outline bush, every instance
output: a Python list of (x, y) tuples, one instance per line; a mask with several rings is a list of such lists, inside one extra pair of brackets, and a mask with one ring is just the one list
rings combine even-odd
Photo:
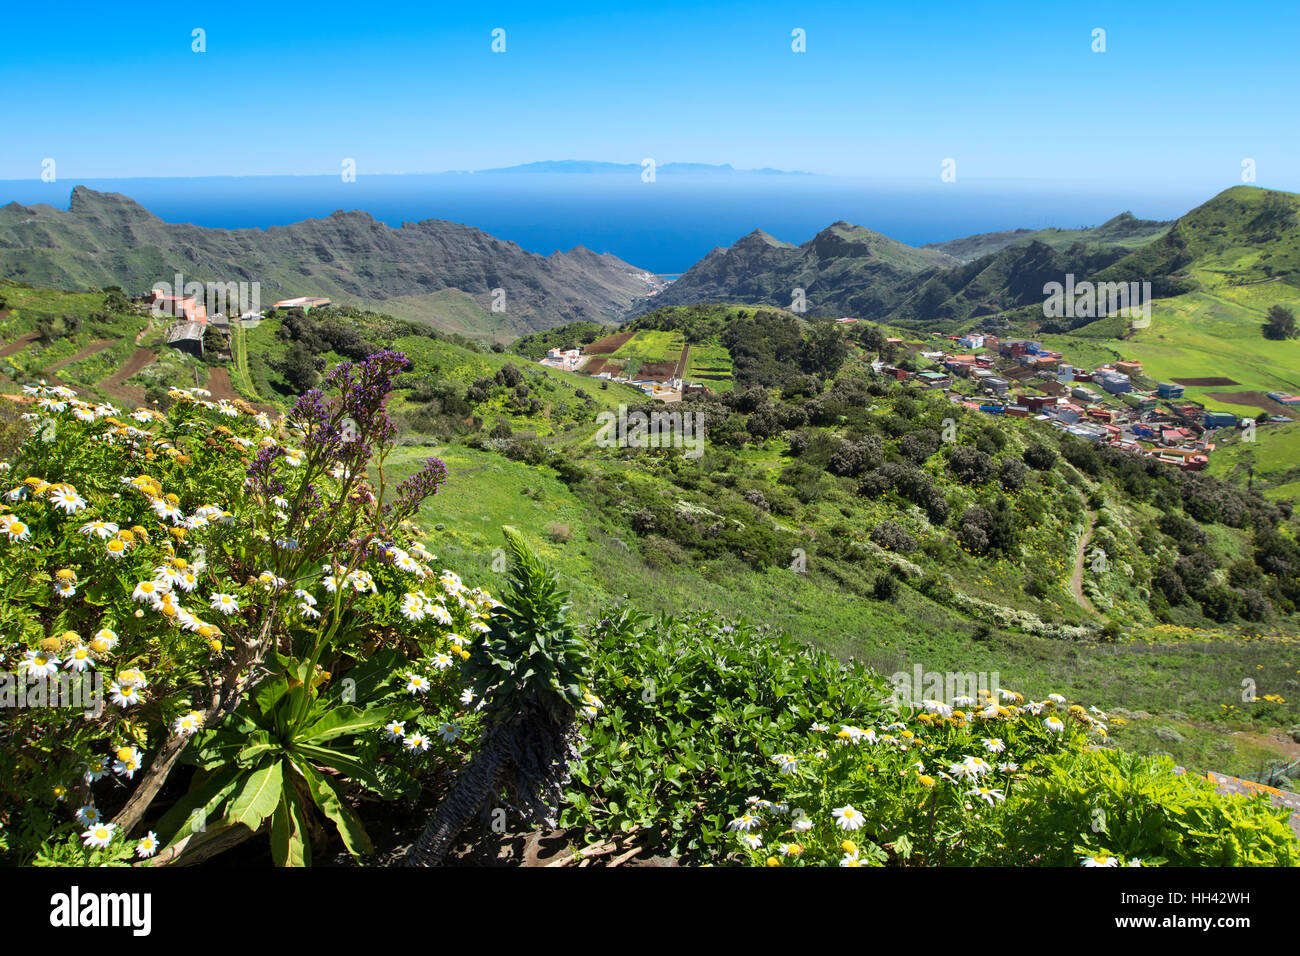
[(1024, 485), (1028, 476), (1028, 467), (1018, 459), (1008, 458), (1002, 461), (998, 470), (999, 482), (1004, 489), (1009, 491), (1020, 490)]
[(878, 575), (875, 579), (872, 590), (873, 597), (879, 601), (893, 602), (897, 597), (900, 585), (898, 579), (887, 571)]
[(1042, 775), (1029, 780), (1010, 812), (1018, 813), (1020, 825), (1009, 829), (1006, 864), (1027, 861), (1050, 866), (1077, 866), (1081, 858), (1115, 859), (1117, 864), (1139, 860), (1145, 865), (1200, 866), (1293, 866), (1300, 862), (1300, 847), (1285, 821), (1286, 810), (1272, 807), (1264, 794), (1249, 799), (1219, 796), (1213, 783), (1192, 773), (1178, 773), (1168, 757), (1145, 758), (1116, 751), (1096, 751), (1088, 753), (1067, 752), (1045, 758)]
[(968, 484), (980, 484), (992, 477), (995, 471), (995, 461), (985, 452), (967, 446), (955, 446), (949, 455), (949, 470), (959, 480)]
[(917, 540), (895, 522), (886, 520), (879, 523), (873, 528), (870, 534), (871, 540), (882, 547), (896, 552), (906, 554), (915, 551), (918, 546)]
[(1026, 465), (1037, 471), (1045, 471), (1053, 468), (1057, 459), (1057, 453), (1041, 443), (1032, 443), (1024, 450), (1022, 457)]

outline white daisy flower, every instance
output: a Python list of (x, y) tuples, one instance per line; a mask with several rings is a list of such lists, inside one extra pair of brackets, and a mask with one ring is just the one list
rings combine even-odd
[(796, 757), (788, 754), (780, 753), (772, 757), (773, 762), (777, 764), (780, 772), (784, 775), (793, 775), (797, 769), (798, 761)]
[(117, 759), (114, 763), (113, 768), (114, 772), (129, 779), (133, 779), (135, 772), (140, 768), (143, 756), (136, 747), (123, 747), (118, 750)]
[(408, 692), (422, 694), (426, 693), (430, 687), (429, 681), (421, 675), (412, 674), (408, 674), (408, 679), (405, 688)]
[(112, 823), (99, 823), (88, 828), (82, 835), (85, 846), (96, 848), (107, 848), (112, 842), (118, 826)]
[(746, 812), (731, 821), (728, 825), (728, 829), (733, 831), (748, 832), (758, 827), (761, 822), (758, 817)]
[(64, 662), (65, 669), (78, 672), (82, 672), (89, 668), (93, 668), (94, 664), (90, 648), (83, 645), (79, 645), (73, 648)]
[(141, 703), (144, 697), (136, 686), (123, 686), (115, 682), (109, 688), (111, 701), (124, 709), (132, 705)]
[(239, 612), (239, 607), (236, 598), (232, 595), (224, 593), (217, 593), (212, 596), (209, 604), (210, 608), (226, 615), (230, 615)]
[(1003, 791), (984, 787), (976, 787), (967, 792), (967, 796), (972, 796), (984, 800), (992, 807), (996, 802), (1006, 800)]
[(148, 858), (155, 855), (160, 845), (155, 832), (151, 831), (138, 841), (136, 849), (137, 856), (141, 858)]
[(843, 830), (854, 831), (860, 828), (864, 823), (864, 816), (850, 805), (831, 810), (838, 827)]
[(192, 711), (179, 717), (173, 722), (172, 729), (178, 735), (183, 737), (192, 735), (202, 727), (203, 715), (198, 711)]
[(93, 536), (105, 540), (114, 536), (118, 533), (119, 529), (118, 524), (99, 520), (95, 520), (84, 525), (79, 529), (80, 533), (88, 537)]
[(17, 667), (20, 672), (25, 671), (29, 677), (49, 677), (57, 674), (61, 663), (58, 657), (41, 650), (29, 650), (24, 653), (23, 659)]

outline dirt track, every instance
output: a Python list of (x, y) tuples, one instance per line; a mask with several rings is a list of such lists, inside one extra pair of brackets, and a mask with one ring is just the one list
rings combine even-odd
[(633, 337), (637, 333), (633, 331), (604, 337), (582, 348), (583, 353), (589, 355), (606, 355), (614, 353)]
[(234, 390), (227, 368), (222, 367), (213, 367), (210, 372), (209, 378), (205, 388), (211, 392), (213, 399), (233, 401), (242, 397)]
[(1096, 513), (1090, 510), (1087, 513), (1087, 528), (1081, 538), (1076, 551), (1074, 567), (1070, 581), (1070, 589), (1080, 607), (1092, 615), (1098, 615), (1096, 608), (1086, 596), (1083, 590), (1082, 585), (1084, 564), (1088, 545), (1091, 540), (1096, 517)]
[(37, 332), (29, 332), (0, 348), (0, 358), (7, 357), (14, 354), (24, 348), (38, 337)]
[(157, 359), (157, 354), (151, 349), (137, 348), (123, 365), (112, 375), (100, 382), (97, 386), (110, 395), (123, 401), (142, 402), (144, 398), (144, 389), (138, 386), (126, 386), (121, 384)]

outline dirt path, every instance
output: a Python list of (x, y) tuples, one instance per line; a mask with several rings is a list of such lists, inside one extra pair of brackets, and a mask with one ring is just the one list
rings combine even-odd
[(689, 363), (690, 346), (687, 344), (683, 346), (680, 358), (672, 377), (679, 380), (684, 379)]
[(97, 387), (114, 397), (124, 401), (142, 402), (144, 398), (144, 389), (138, 386), (126, 386), (121, 384), (157, 359), (157, 354), (151, 349), (137, 348), (128, 359), (115, 373), (99, 382)]
[(1100, 616), (1095, 607), (1084, 593), (1082, 586), (1084, 566), (1088, 545), (1091, 541), (1097, 514), (1089, 508), (1086, 513), (1087, 519), (1087, 527), (1079, 542), (1076, 550), (1074, 566), (1070, 581), (1070, 589), (1080, 607), (1092, 615)]
[(38, 333), (34, 332), (29, 332), (24, 334), (12, 342), (0, 347), (0, 358), (7, 357), (14, 354), (24, 348), (38, 337)]
[(69, 357), (44, 368), (43, 373), (55, 384), (66, 384), (57, 377), (56, 372), (67, 366), (96, 354), (106, 349), (112, 345), (114, 341), (101, 339), (94, 341)]
[(212, 367), (209, 377), (205, 387), (212, 395), (213, 399), (233, 401), (242, 397), (234, 389), (227, 369), (223, 367)]

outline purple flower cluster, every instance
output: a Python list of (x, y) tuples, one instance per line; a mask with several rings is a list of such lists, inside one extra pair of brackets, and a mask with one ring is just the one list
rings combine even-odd
[(392, 390), (397, 375), (411, 365), (404, 353), (386, 350), (371, 355), (361, 362), (343, 362), (332, 369), (325, 380), (326, 387), (338, 388), (339, 396), (331, 400), (320, 390), (312, 390), (300, 397), (290, 414), (290, 419), (303, 428), (306, 435), (305, 449), (320, 461), (327, 464), (347, 462), (362, 463), (369, 460), (373, 447), (386, 445), (395, 438), (397, 430), (385, 409), (387, 395)]
[(437, 493), (441, 485), (447, 481), (448, 473), (444, 462), (437, 458), (428, 458), (421, 470), (399, 483), (396, 490), (398, 498), (394, 510), (408, 514), (414, 513), (424, 499)]
[(273, 497), (281, 495), (285, 489), (284, 484), (278, 479), (276, 463), (285, 453), (281, 446), (268, 446), (260, 449), (255, 458), (246, 471), (248, 482), (255, 494), (265, 497)]

